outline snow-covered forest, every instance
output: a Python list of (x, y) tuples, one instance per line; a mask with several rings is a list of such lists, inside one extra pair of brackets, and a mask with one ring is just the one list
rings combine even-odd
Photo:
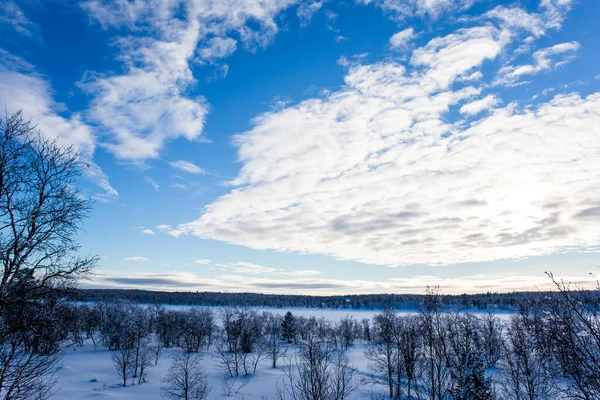
[[(23, 326), (43, 313), (46, 320), (25, 332), (24, 346), (30, 357), (5, 363), (11, 373), (3, 382), (6, 387), (19, 365), (43, 391), (57, 399), (100, 397), (124, 399), (219, 399), (223, 398), (274, 399), (546, 399), (569, 398), (593, 399), (600, 395), (598, 368), (600, 357), (600, 333), (597, 310), (582, 302), (590, 292), (572, 291), (557, 281), (560, 297), (540, 297), (513, 314), (469, 313), (442, 309), (439, 294), (432, 290), (426, 297), (425, 306), (417, 311), (400, 313), (390, 310), (369, 313), (340, 310), (322, 310), (318, 317), (311, 315), (311, 308), (283, 313), (278, 310), (242, 307), (173, 307), (140, 305), (124, 301), (89, 303), (76, 303), (58, 300), (45, 304), (43, 308), (24, 308), (18, 322)], [(4, 344), (3, 361), (10, 355)]]

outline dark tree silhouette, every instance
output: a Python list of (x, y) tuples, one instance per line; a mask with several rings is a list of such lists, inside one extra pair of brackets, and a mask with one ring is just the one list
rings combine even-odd
[(293, 340), (295, 336), (296, 326), (295, 319), (290, 310), (285, 315), (282, 324), (282, 330), (284, 339), (286, 339), (288, 343), (292, 343), (292, 338)]
[(30, 122), (24, 120), (21, 111), (0, 119), (0, 354), (0, 399), (32, 398), (43, 399), (52, 394), (52, 380), (47, 377), (54, 371), (59, 358), (57, 341), (62, 338), (57, 333), (54, 317), (55, 293), (74, 287), (78, 279), (87, 275), (96, 263), (96, 257), (82, 257), (77, 254), (79, 249), (76, 237), (80, 222), (89, 214), (91, 203), (77, 189), (76, 182), (86, 166), (72, 148), (63, 148), (55, 141), (45, 139)]

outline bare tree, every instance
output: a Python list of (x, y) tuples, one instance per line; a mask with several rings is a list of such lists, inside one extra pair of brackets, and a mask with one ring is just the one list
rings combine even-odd
[(451, 383), (450, 378), (450, 369), (448, 363), (448, 350), (447, 335), (444, 315), (441, 313), (441, 297), (439, 293), (439, 288), (432, 288), (428, 287), (424, 302), (424, 306), (420, 316), (421, 327), (420, 331), (423, 343), (423, 375), (421, 381), (424, 388), (428, 393), (428, 397), (432, 400), (443, 400), (447, 399)]
[(98, 329), (100, 324), (100, 320), (102, 315), (99, 306), (96, 304), (91, 306), (87, 305), (83, 305), (80, 309), (83, 313), (83, 323), (85, 332), (88, 339), (91, 339), (95, 350), (97, 345), (96, 333)]
[(276, 368), (278, 359), (285, 354), (286, 350), (282, 345), (282, 319), (280, 316), (276, 316), (271, 313), (265, 314), (265, 330), (266, 344), (268, 347), (268, 351), (271, 361), (272, 368)]
[(390, 398), (394, 397), (394, 379), (397, 366), (396, 364), (397, 356), (397, 348), (394, 339), (394, 328), (396, 316), (392, 311), (386, 310), (386, 311), (374, 317), (372, 331), (372, 341), (365, 351), (365, 356), (370, 362), (368, 367), (372, 374), (366, 380), (370, 383), (381, 384), (387, 386)]
[(234, 394), (238, 394), (244, 387), (248, 385), (250, 381), (247, 377), (243, 378), (227, 375), (223, 375), (221, 383), (221, 392), (223, 396), (228, 397)]
[(340, 344), (342, 350), (347, 351), (353, 344), (356, 338), (356, 321), (352, 317), (348, 315), (341, 319), (336, 327), (337, 333), (338, 338), (339, 336)]
[(135, 352), (133, 347), (127, 346), (120, 346), (118, 349), (111, 351), (110, 355), (114, 366), (121, 380), (123, 386), (127, 386), (127, 381), (129, 377), (133, 375), (134, 371), (135, 357)]
[(490, 312), (489, 312), (482, 318), (482, 340), (483, 354), (487, 367), (495, 367), (497, 362), (501, 358), (504, 347), (503, 325), (497, 316)]
[[(142, 356), (144, 359), (144, 363), (148, 363), (150, 359), (149, 342), (149, 336), (151, 332), (150, 316), (147, 308), (137, 306), (134, 309), (134, 313), (129, 318), (128, 323), (133, 344), (134, 352), (134, 369), (133, 378), (140, 378), (140, 372), (142, 360)], [(143, 366), (147, 367), (148, 365)]]
[[(21, 111), (0, 119), (0, 352), (2, 356), (0, 367), (0, 399), (32, 398), (46, 399), (52, 392), (53, 379), (48, 379), (60, 357), (58, 341), (63, 338), (59, 335), (41, 336), (49, 332), (56, 332), (53, 312), (45, 312), (50, 295), (74, 287), (78, 279), (87, 276), (96, 263), (97, 257), (83, 257), (77, 254), (80, 247), (76, 240), (79, 224), (91, 211), (91, 202), (78, 191), (76, 181), (86, 167), (72, 148), (63, 148), (55, 141), (45, 139), (29, 122), (24, 120)], [(24, 310), (35, 311), (24, 315)]]
[(141, 339), (141, 344), (138, 351), (137, 364), (138, 362), (138, 385), (146, 381), (145, 379), (147, 371), (153, 364), (154, 356), (153, 350), (151, 346), (148, 338)]
[(549, 336), (553, 338), (553, 351), (569, 384), (565, 393), (571, 398), (585, 400), (596, 399), (600, 397), (600, 305), (593, 295), (600, 291), (600, 284), (597, 283), (596, 291), (586, 291), (578, 288), (572, 289), (570, 285), (556, 279), (552, 274), (548, 273), (558, 291), (558, 296), (548, 297), (545, 303), (549, 311), (551, 324)]
[(233, 309), (227, 308), (221, 311), (221, 315), (223, 326), (220, 337), (217, 343), (218, 362), (221, 369), (227, 372), (231, 377), (239, 376), (241, 369), (247, 376), (251, 372), (255, 372), (257, 367), (260, 362), (266, 355), (266, 347), (263, 340), (263, 320), (256, 311), (247, 308)]
[(406, 317), (397, 317), (394, 324), (393, 337), (396, 348), (396, 355), (397, 359), (396, 366), (396, 395), (401, 398), (402, 385), (406, 379), (406, 389), (407, 397), (411, 399), (411, 395), (416, 393), (417, 389), (416, 381), (418, 377), (419, 370), (418, 366), (421, 358), (421, 342), (419, 333), (418, 318), (408, 316)]
[(235, 377), (239, 376), (244, 364), (244, 358), (247, 356), (243, 352), (237, 341), (228, 341), (223, 337), (216, 340), (217, 360), (218, 368), (227, 373), (231, 377)]
[(209, 347), (213, 333), (214, 319), (212, 310), (208, 309), (201, 309), (194, 307), (181, 315), (183, 316), (181, 329), (182, 333), (181, 338), (182, 341), (181, 346), (188, 352), (197, 352)]
[(54, 392), (54, 386), (58, 369), (58, 364), (60, 360), (60, 353), (42, 354), (26, 351), (23, 346), (22, 340), (16, 336), (12, 338), (4, 338), (5, 340), (0, 346), (0, 398), (7, 400), (46, 399), (50, 397)]
[(175, 355), (172, 363), (167, 374), (163, 380), (163, 385), (161, 388), (162, 394), (166, 399), (173, 400), (201, 400), (206, 399), (210, 390), (207, 378), (201, 366), (201, 356), (197, 353), (182, 352)]
[(154, 361), (154, 365), (156, 366), (164, 350), (164, 344), (158, 337), (154, 339), (156, 340), (151, 344), (150, 349), (153, 355)]
[(290, 362), (286, 367), (282, 379), (278, 384), (277, 395), (279, 399), (306, 400), (345, 400), (358, 388), (354, 376), (354, 371), (348, 359), (343, 352), (334, 352), (328, 344), (313, 337), (309, 337), (307, 341), (303, 344), (294, 362)]
[(358, 387), (358, 381), (355, 379), (354, 370), (345, 352), (341, 351), (337, 351), (333, 356), (331, 362), (331, 373), (330, 382), (332, 399), (343, 400), (348, 399), (350, 395), (356, 391)]
[(54, 141), (47, 140), (28, 122), (24, 120), (21, 111), (0, 120), (0, 258), (2, 265), (2, 276), (0, 282), (0, 312), (15, 303), (42, 297), (49, 291), (71, 287), (78, 278), (87, 276), (97, 261), (97, 257), (82, 257), (77, 254), (80, 247), (76, 240), (80, 222), (87, 217), (91, 209), (91, 202), (81, 195), (74, 184), (85, 168), (78, 155), (72, 148), (63, 149)]
[(362, 330), (362, 335), (363, 339), (366, 343), (370, 343), (371, 341), (371, 332), (370, 321), (368, 318), (364, 318), (361, 320)]
[(258, 367), (263, 360), (267, 358), (269, 354), (271, 349), (270, 344), (265, 338), (261, 338), (258, 342), (254, 347), (254, 351), (245, 358), (244, 363), (244, 369), (247, 376), (251, 369), (252, 374), (256, 374)]
[(524, 399), (533, 400), (555, 399), (557, 395), (557, 370), (553, 367), (551, 358), (546, 349), (540, 346), (540, 341), (536, 339), (535, 330), (532, 326), (532, 321), (527, 321), (527, 316), (514, 316), (507, 330), (506, 348), (504, 352), (504, 356), (500, 362), (503, 373), (500, 382), (504, 390), (504, 398), (518, 400)]

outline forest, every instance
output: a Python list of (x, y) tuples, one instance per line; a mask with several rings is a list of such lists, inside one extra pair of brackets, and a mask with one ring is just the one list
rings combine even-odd
[[(283, 308), (302, 307), (332, 309), (362, 309), (381, 310), (388, 308), (399, 310), (417, 310), (423, 306), (426, 298), (425, 294), (355, 294), (326, 296), (253, 293), (217, 292), (197, 292), (175, 291), (171, 292), (129, 289), (79, 289), (70, 293), (69, 298), (74, 301), (104, 301), (118, 299), (147, 304), (184, 305), (264, 307)], [(489, 293), (473, 294), (439, 294), (439, 301), (443, 307), (464, 310), (472, 310), (487, 311), (492, 309), (502, 311), (517, 311), (523, 306), (537, 301), (542, 297), (550, 297), (557, 296), (557, 292), (532, 292)], [(600, 302), (600, 292), (593, 291), (583, 291), (583, 296), (577, 295), (581, 301), (593, 304)]]
[[(244, 306), (229, 307), (142, 305), (127, 301), (73, 302), (66, 298), (48, 297), (44, 303), (28, 303), (3, 322), (4, 329), (19, 333), (2, 343), (2, 387), (4, 398), (47, 398), (54, 394), (60, 398), (70, 398), (69, 393), (56, 387), (56, 378), (60, 381), (61, 361), (66, 349), (91, 348), (85, 363), (94, 363), (96, 358), (109, 357), (112, 366), (110, 390), (118, 386), (137, 389), (153, 383), (160, 386), (160, 398), (171, 399), (239, 398), (320, 399), (384, 398), (445, 400), (482, 399), (597, 399), (600, 395), (600, 342), (599, 307), (593, 303), (588, 291), (573, 290), (565, 283), (556, 281), (555, 296), (538, 296), (535, 301), (527, 302), (515, 313), (472, 313), (447, 309), (436, 289), (429, 289), (418, 311), (407, 313), (389, 309), (377, 312), (372, 318), (356, 318), (351, 310), (340, 318), (319, 318)], [(13, 386), (28, 396), (14, 397), (8, 394)], [(252, 382), (269, 382), (258, 388)], [(266, 375), (269, 370), (277, 371), (276, 375)], [(71, 358), (84, 356), (66, 354)]]

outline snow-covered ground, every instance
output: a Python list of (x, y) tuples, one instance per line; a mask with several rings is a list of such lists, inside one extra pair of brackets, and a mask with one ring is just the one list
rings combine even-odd
[[(157, 366), (152, 366), (147, 375), (147, 382), (137, 385), (122, 386), (107, 349), (99, 346), (96, 350), (89, 341), (83, 347), (67, 346), (59, 374), (59, 390), (53, 399), (58, 400), (65, 400), (95, 398), (127, 400), (152, 399), (161, 399), (161, 379), (166, 375), (173, 356), (180, 349), (165, 349)], [(208, 399), (241, 399), (276, 400), (276, 384), (283, 374), (282, 368), (295, 351), (296, 346), (291, 346), (286, 357), (280, 360), (276, 369), (271, 368), (269, 359), (265, 359), (255, 374), (248, 377), (240, 377), (234, 387), (234, 391), (246, 381), (246, 385), (228, 397), (223, 394), (223, 379), (227, 374), (218, 368), (218, 358), (216, 352), (211, 350), (203, 353), (203, 367), (208, 376), (211, 389)], [(323, 317), (335, 322), (348, 315), (359, 321), (364, 318), (372, 319), (381, 310), (319, 309), (295, 308), (290, 309), (270, 308), (255, 308), (260, 311), (267, 311), (282, 315), (289, 310), (296, 316), (314, 316), (318, 318)], [(363, 353), (365, 345), (358, 343), (347, 352), (355, 370), (355, 376), (359, 379), (368, 373), (368, 362)], [(368, 399), (373, 398), (372, 392), (385, 394), (385, 387), (360, 384), (359, 389), (351, 398)], [(502, 313), (497, 315), (503, 319), (510, 317), (510, 313)], [(404, 311), (400, 315), (416, 314), (418, 312)], [(186, 308), (190, 306), (168, 306), (168, 308)], [(218, 315), (219, 308), (213, 307)], [(218, 316), (215, 322), (219, 323)]]
[[(56, 400), (90, 399), (94, 398), (128, 400), (161, 399), (160, 387), (162, 378), (166, 375), (174, 352), (181, 351), (177, 349), (166, 349), (157, 366), (153, 366), (148, 373), (146, 382), (139, 385), (130, 385), (123, 387), (112, 363), (109, 352), (104, 348), (99, 348), (95, 351), (91, 343), (87, 343), (82, 347), (70, 347), (66, 350), (62, 367), (60, 371), (59, 392), (52, 398)], [(208, 376), (211, 389), (208, 399), (265, 399), (276, 400), (276, 383), (283, 373), (284, 358), (276, 369), (271, 368), (269, 360), (265, 360), (258, 369), (256, 374), (248, 377), (240, 377), (234, 385), (234, 391), (229, 397), (223, 394), (222, 383), (226, 374), (218, 369), (217, 356), (213, 351), (203, 353), (203, 367)], [(363, 355), (364, 345), (358, 345), (347, 352), (356, 368), (357, 378), (367, 371), (367, 361)], [(352, 398), (370, 398), (370, 386), (362, 385)], [(249, 382), (235, 394), (235, 390), (245, 381)], [(293, 353), (293, 349), (289, 349), (288, 358)], [(374, 387), (378, 391), (382, 391), (383, 387)]]
[[(320, 318), (322, 317), (333, 322), (338, 321), (342, 318), (349, 315), (358, 321), (364, 318), (372, 319), (374, 315), (381, 313), (381, 310), (355, 309), (303, 308), (299, 307), (291, 308), (259, 307), (250, 307), (250, 308), (259, 312), (270, 312), (276, 315), (284, 316), (290, 310), (294, 316), (312, 317)], [(218, 317), (219, 311), (225, 307), (209, 306), (170, 305), (165, 305), (166, 308), (176, 310), (183, 310), (191, 307), (202, 308), (209, 308), (213, 310)], [(402, 311), (397, 313), (400, 315), (416, 315), (418, 311)]]
[[(292, 308), (256, 307), (250, 307), (255, 310), (269, 312), (283, 316), (287, 311), (291, 311), (295, 317), (296, 316), (323, 318), (336, 322), (346, 316), (350, 316), (359, 321), (364, 318), (371, 319), (376, 315), (381, 313), (383, 310), (357, 309), (305, 308), (300, 307)], [(223, 307), (205, 306), (173, 305), (165, 305), (166, 308), (177, 310), (178, 309), (184, 309), (192, 307), (204, 307), (213, 309), (218, 316), (218, 311)], [(509, 319), (514, 313), (507, 311), (494, 311), (494, 315), (501, 319)], [(418, 315), (420, 311), (414, 310), (400, 310), (395, 313), (400, 316), (413, 315)], [(482, 311), (468, 312), (474, 315), (481, 316), (486, 313)]]

